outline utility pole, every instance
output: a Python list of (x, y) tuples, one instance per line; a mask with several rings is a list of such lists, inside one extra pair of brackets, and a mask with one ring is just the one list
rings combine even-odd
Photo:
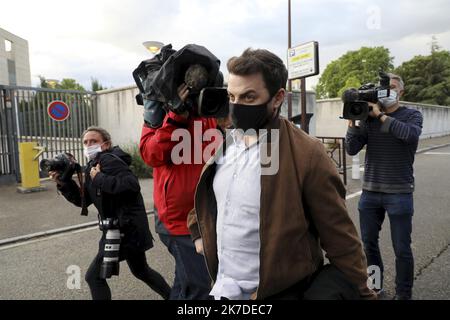
[[(289, 79), (288, 82), (287, 95), (288, 93), (287, 99), (288, 97), (288, 119), (289, 121), (292, 117), (292, 80)], [(292, 48), (291, 47), (291, 0), (288, 0), (288, 49)]]
[[(301, 128), (307, 133), (309, 133), (309, 130), (306, 125), (307, 121), (306, 108), (306, 80), (304, 77), (300, 79), (301, 83), (300, 82), (300, 87), (301, 93), (300, 91), (301, 114)], [(292, 117), (292, 80), (288, 80), (288, 85), (287, 89), (288, 93), (288, 119), (290, 120)], [(288, 0), (288, 49), (292, 48), (291, 37), (291, 0)]]

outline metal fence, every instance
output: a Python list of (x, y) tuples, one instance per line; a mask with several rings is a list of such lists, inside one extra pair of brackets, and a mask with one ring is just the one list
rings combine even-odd
[(327, 153), (336, 166), (338, 170), (339, 174), (343, 175), (343, 181), (346, 186), (347, 182), (347, 178), (346, 157), (345, 138), (337, 137), (315, 137), (321, 140), (325, 147)]
[(15, 122), (16, 117), (15, 110), (11, 105), (11, 101), (9, 94), (6, 90), (0, 90), (0, 179), (17, 180), (19, 176), (18, 148), (17, 141), (17, 128)]
[[(98, 124), (97, 115), (96, 94), (91, 92), (8, 86), (0, 86), (0, 178), (15, 176), (16, 180), (20, 181), (20, 174), (18, 148), (18, 142), (36, 142), (41, 146), (46, 147), (48, 151), (43, 154), (43, 158), (52, 158), (60, 152), (71, 152), (81, 164), (85, 164), (80, 136), (87, 127)], [(65, 121), (55, 121), (48, 116), (47, 109), (49, 103), (56, 100), (64, 101), (69, 107), (71, 113)]]

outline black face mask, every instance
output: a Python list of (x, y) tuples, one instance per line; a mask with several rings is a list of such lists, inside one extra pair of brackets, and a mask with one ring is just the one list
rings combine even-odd
[(242, 129), (244, 132), (250, 129), (254, 129), (255, 131), (264, 127), (264, 125), (268, 122), (269, 118), (268, 108), (268, 104), (272, 99), (271, 97), (268, 102), (258, 105), (250, 105), (229, 103), (232, 121), (234, 127), (238, 129)]

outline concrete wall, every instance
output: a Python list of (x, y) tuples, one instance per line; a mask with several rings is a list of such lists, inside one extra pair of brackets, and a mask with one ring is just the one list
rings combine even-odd
[[(306, 113), (314, 113), (310, 120), (309, 127), (309, 131), (310, 135), (316, 135), (316, 118), (315, 114), (316, 104), (316, 96), (314, 91), (306, 91)], [(292, 116), (301, 115), (301, 103), (300, 94), (301, 94), (299, 90), (293, 90), (292, 99)], [(288, 108), (287, 97), (282, 106), (281, 115), (287, 117), (288, 112)]]
[(316, 100), (316, 107), (314, 111), (316, 123), (316, 136), (327, 137), (344, 137), (347, 129), (347, 120), (343, 120), (339, 118), (342, 114), (342, 103), (340, 99), (328, 99), (324, 100)]
[[(27, 41), (5, 30), (0, 28), (0, 84), (7, 85), (31, 86), (31, 78), (29, 56), (29, 50)], [(7, 59), (15, 61), (16, 83), (11, 85), (9, 79)], [(5, 40), (12, 42), (12, 49), (9, 53), (5, 49)]]
[[(98, 112), (99, 126), (104, 128), (110, 132), (114, 143), (122, 146), (139, 142), (143, 123), (143, 106), (136, 105), (135, 98), (139, 91), (136, 86), (130, 86), (128, 87), (99, 91), (97, 100)], [(292, 102), (292, 112), (293, 116), (299, 114), (301, 109), (300, 96), (300, 92), (294, 92)], [(307, 112), (312, 113), (315, 109), (315, 93), (307, 91)], [(313, 115), (310, 124), (310, 133), (314, 136), (316, 126)], [(286, 100), (282, 107), (281, 115), (287, 115), (287, 103)]]
[(136, 86), (130, 86), (130, 87), (108, 90), (99, 91), (97, 103), (98, 109), (98, 116), (99, 126), (104, 128), (110, 132), (114, 144), (123, 146), (139, 142), (143, 123), (143, 106), (136, 105), (135, 98), (139, 91)]
[[(138, 93), (138, 89), (134, 86), (128, 87), (99, 91), (97, 100), (99, 125), (109, 131), (112, 135), (113, 143), (124, 146), (138, 143), (140, 138), (143, 121), (143, 107), (136, 104), (135, 97)], [(340, 99), (331, 99), (315, 101), (315, 93), (307, 91), (307, 113), (314, 113), (310, 123), (310, 134), (315, 136), (334, 137), (344, 137), (347, 129), (347, 120), (339, 119), (342, 114), (342, 103)], [(402, 105), (407, 105), (422, 112), (424, 119), (422, 138), (435, 137), (450, 134), (450, 107), (401, 102)], [(293, 97), (293, 114), (294, 116), (300, 113), (299, 92), (294, 92)], [(285, 102), (282, 108), (282, 115), (287, 114), (287, 103)]]
[[(318, 100), (314, 111), (316, 119), (316, 136), (344, 137), (347, 129), (347, 120), (339, 119), (342, 114), (343, 105), (341, 99), (328, 99), (324, 100)], [(420, 110), (424, 118), (422, 134), (421, 139), (425, 138), (436, 137), (450, 134), (450, 107), (446, 106), (430, 105), (403, 101), (399, 104)]]

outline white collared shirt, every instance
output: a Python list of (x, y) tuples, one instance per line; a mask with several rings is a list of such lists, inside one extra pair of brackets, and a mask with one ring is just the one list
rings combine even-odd
[(260, 224), (260, 201), (261, 187), (260, 183), (261, 169), (259, 150), (259, 146), (256, 142), (246, 148), (242, 134), (235, 130), (231, 134), (234, 141), (226, 150), (225, 155), (219, 158), (213, 183), (213, 187), (217, 203), (217, 223), (216, 227), (217, 237), (218, 258), (219, 262), (217, 278), (210, 294), (216, 298), (225, 297), (232, 300), (239, 299), (249, 299), (251, 294), (255, 292), (259, 284), (260, 246), (259, 228)]

